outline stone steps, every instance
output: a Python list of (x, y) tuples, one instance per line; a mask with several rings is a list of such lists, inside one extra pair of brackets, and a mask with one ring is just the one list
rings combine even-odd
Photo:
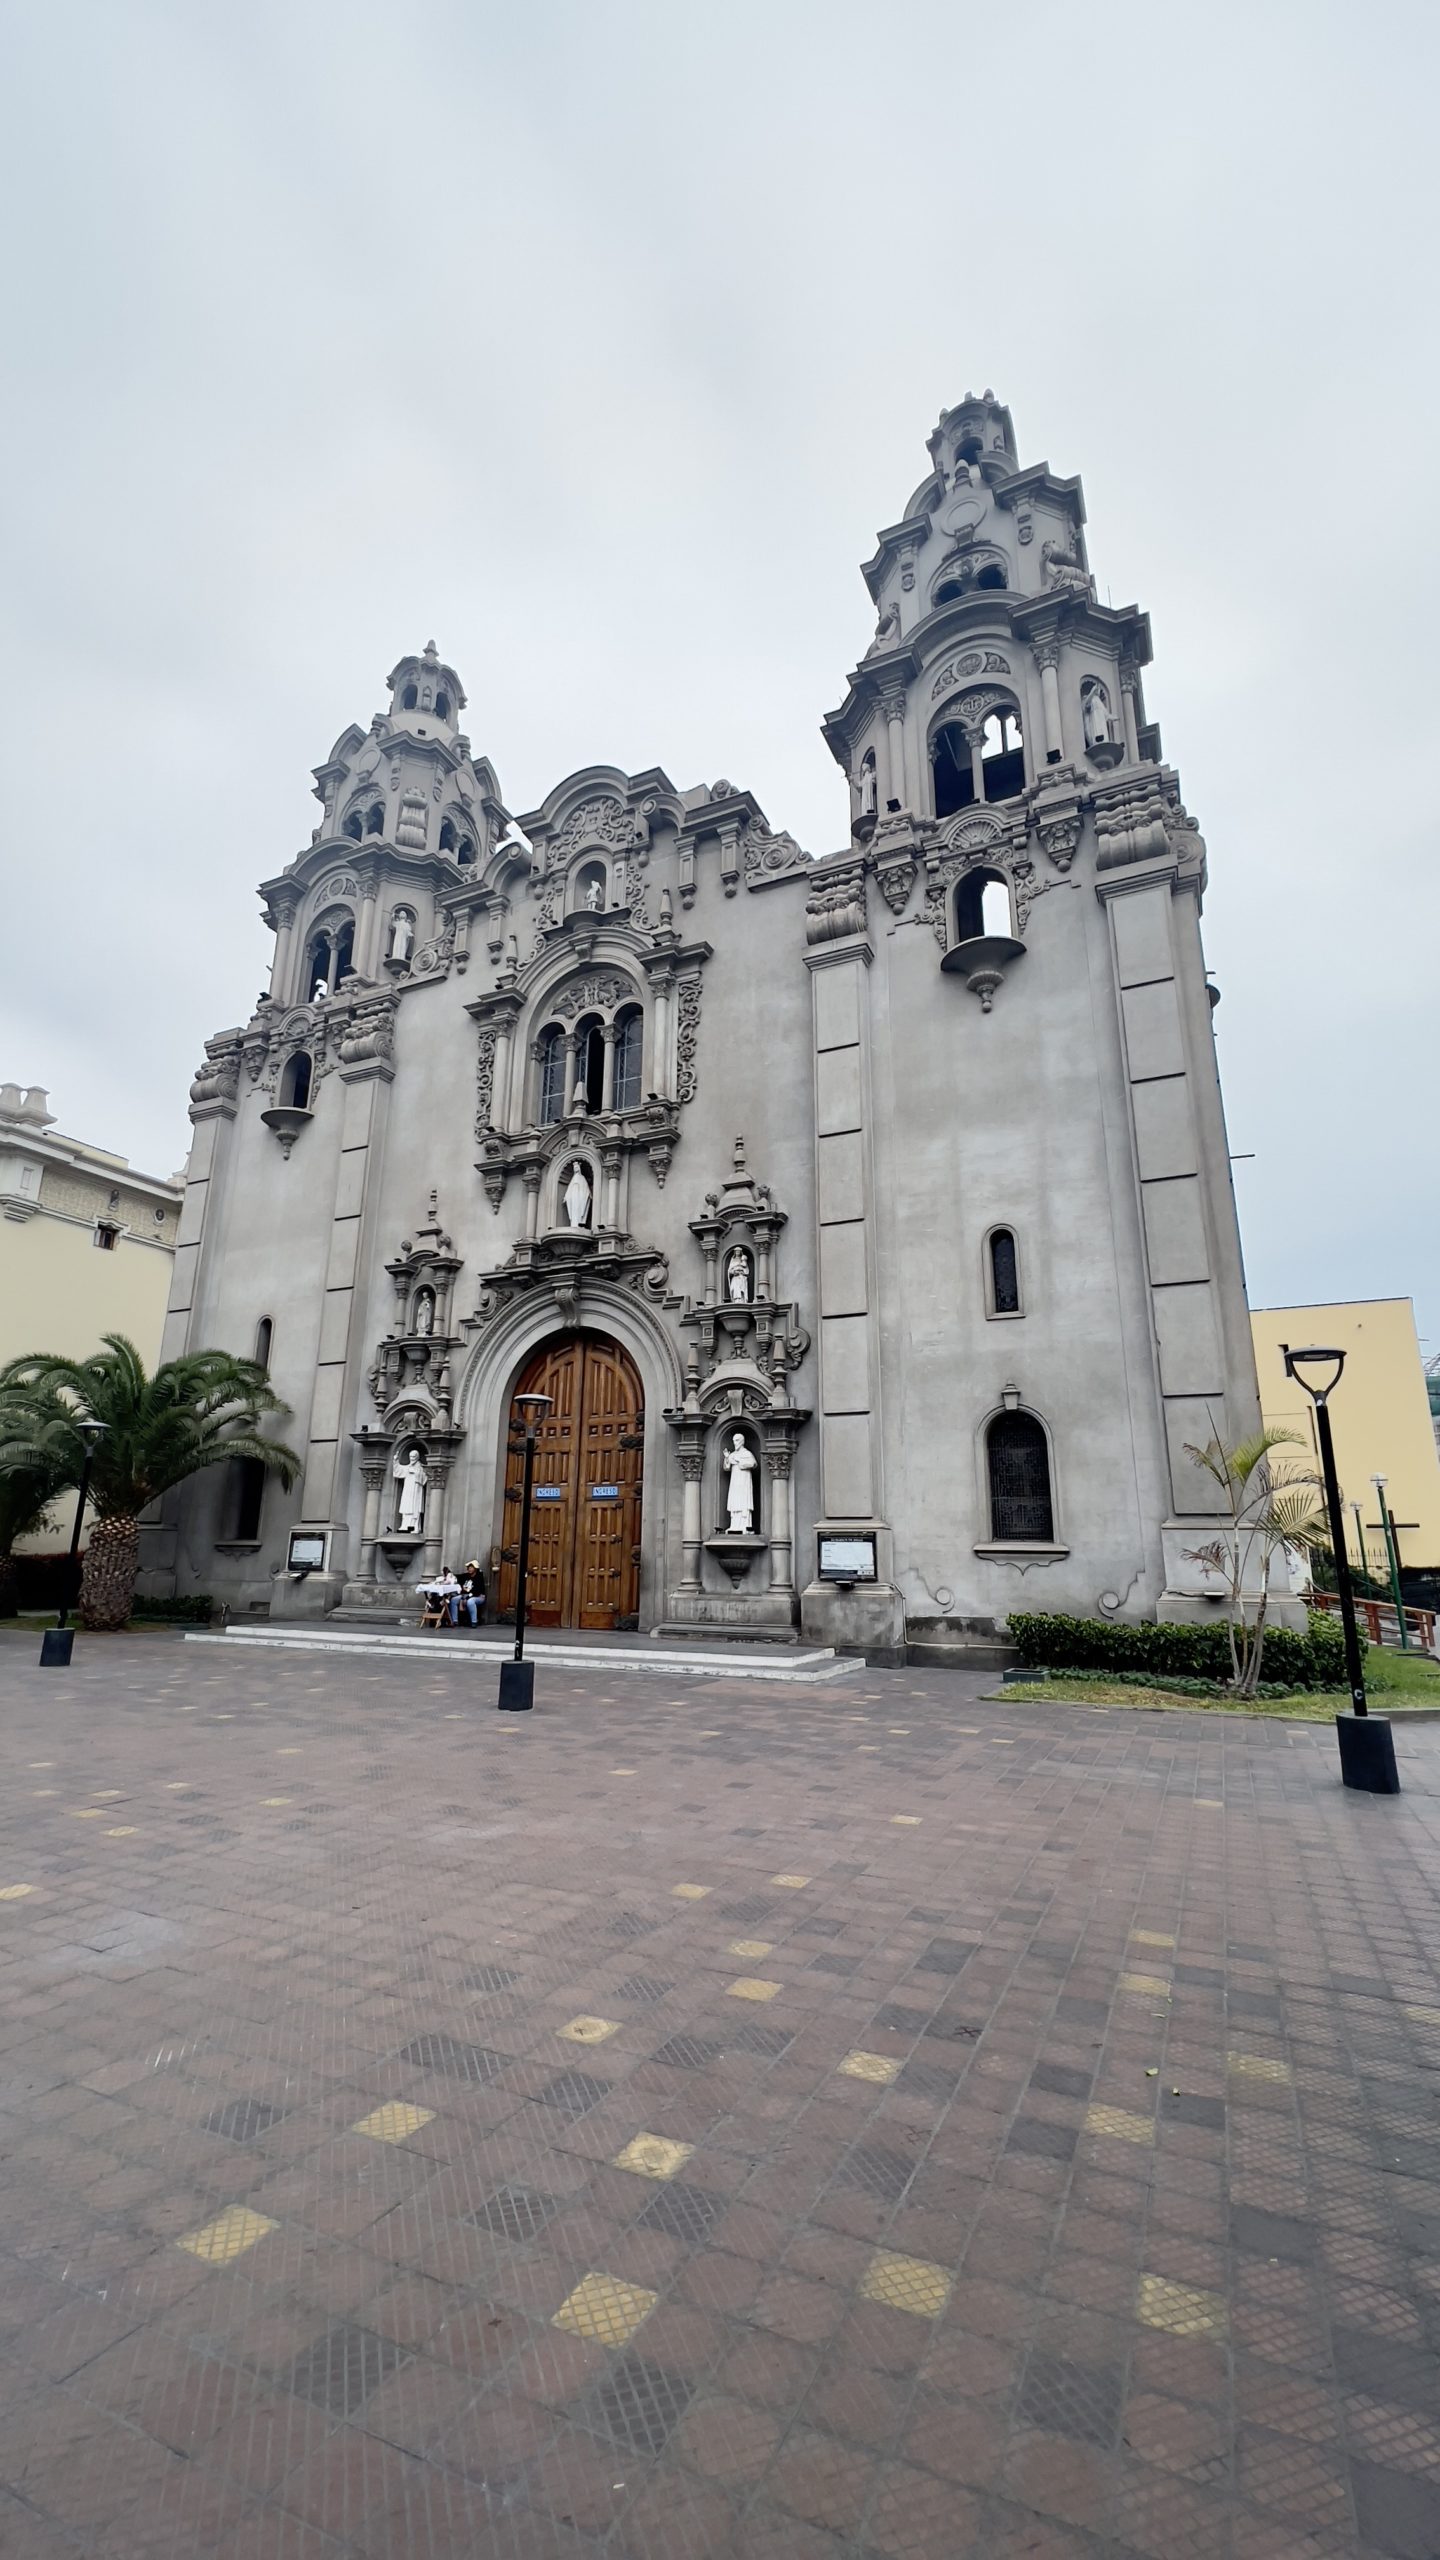
[[(569, 1645), (546, 1634), (527, 1646), (527, 1654), (540, 1668), (587, 1669), (601, 1679), (634, 1671), (703, 1678), (740, 1678), (814, 1687), (849, 1680), (864, 1674), (863, 1660), (825, 1648), (757, 1654), (662, 1645), (646, 1637)], [(337, 1627), (329, 1618), (319, 1627), (239, 1623), (220, 1633), (192, 1632), (186, 1641), (251, 1649), (276, 1649), (396, 1660), (397, 1664), (440, 1660), (493, 1673), (513, 1654), (513, 1639), (504, 1633), (475, 1631), (390, 1633)]]

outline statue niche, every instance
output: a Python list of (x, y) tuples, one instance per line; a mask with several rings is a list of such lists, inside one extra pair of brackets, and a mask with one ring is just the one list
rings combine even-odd
[(419, 1444), (413, 1443), (395, 1455), (392, 1471), (397, 1489), (396, 1504), (396, 1530), (399, 1535), (420, 1539), (423, 1535), (424, 1515), (429, 1476)]

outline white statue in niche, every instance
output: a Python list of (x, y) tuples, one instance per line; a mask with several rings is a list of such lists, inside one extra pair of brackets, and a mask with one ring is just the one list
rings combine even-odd
[(419, 1450), (412, 1445), (407, 1454), (396, 1457), (393, 1472), (399, 1486), (398, 1525), (401, 1534), (418, 1536), (422, 1533), (428, 1474)]
[(392, 917), (389, 957), (396, 962), (405, 962), (410, 958), (414, 937), (414, 922), (408, 911), (399, 908)]
[(728, 1301), (732, 1304), (749, 1304), (751, 1297), (749, 1260), (743, 1249), (736, 1247), (729, 1255), (726, 1266), (726, 1285)]
[(1084, 735), (1087, 747), (1110, 742), (1111, 732), (1108, 704), (1103, 690), (1097, 683), (1086, 689), (1083, 706)]
[(433, 1331), (435, 1312), (434, 1294), (428, 1289), (422, 1289), (417, 1296), (415, 1304), (415, 1333), (421, 1337), (429, 1337)]
[(567, 1224), (573, 1228), (582, 1228), (590, 1225), (592, 1206), (592, 1187), (590, 1178), (583, 1164), (575, 1162), (561, 1198)]
[(744, 1535), (753, 1533), (755, 1509), (753, 1480), (757, 1464), (741, 1433), (736, 1431), (722, 1461), (728, 1479), (727, 1492), (728, 1531), (733, 1535)]
[(873, 754), (867, 753), (862, 761), (859, 778), (860, 816), (875, 816), (877, 808), (877, 769)]
[(592, 913), (600, 912), (604, 905), (604, 882), (597, 874), (591, 878), (586, 888), (584, 900), (585, 909)]

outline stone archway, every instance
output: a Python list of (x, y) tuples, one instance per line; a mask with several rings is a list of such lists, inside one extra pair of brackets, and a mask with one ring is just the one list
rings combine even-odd
[[(607, 1335), (586, 1330), (555, 1336), (535, 1350), (515, 1382), (514, 1395), (532, 1390), (552, 1397), (551, 1407), (538, 1431), (531, 1522), (528, 1616), (536, 1625), (610, 1629), (638, 1624), (643, 1484), (644, 1398), (639, 1371), (627, 1351)], [(501, 1615), (513, 1615), (517, 1593), (522, 1459), (513, 1448), (507, 1456), (498, 1605)]]

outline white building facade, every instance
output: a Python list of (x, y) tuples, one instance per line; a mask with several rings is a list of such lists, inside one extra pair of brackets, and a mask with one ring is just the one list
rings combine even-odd
[(171, 1496), (144, 1549), (149, 1588), (211, 1591), (241, 1613), (395, 1612), (425, 1568), (480, 1557), (502, 1609), (514, 1602), (519, 1466), (508, 1425), (518, 1388), (552, 1396), (539, 1447), (531, 1605), (541, 1623), (791, 1634), (897, 1659), (907, 1643), (963, 1641), (1023, 1607), (1139, 1618), (1208, 1615), (1218, 1603), (1194, 1550), (1216, 1534), (1212, 1488), (1186, 1449), (1257, 1428), (1259, 1409), (1200, 932), (1205, 850), (1143, 707), (1147, 617), (1096, 602), (1079, 481), (1018, 464), (1009, 413), (987, 393), (944, 414), (929, 441), (931, 469), (864, 569), (879, 627), (824, 733), (850, 784), (850, 842), (816, 861), (732, 783), (678, 790), (663, 771), (581, 770), (517, 820), (460, 727), (464, 690), (431, 646), (393, 670), (388, 711), (344, 733), (315, 777), (324, 816), (311, 845), (261, 889), (276, 940), (270, 999), (211, 1041), (191, 1093), (194, 1131), (165, 1349), (216, 1345), (265, 1357), (307, 1463), (294, 1492), (216, 1469)]

